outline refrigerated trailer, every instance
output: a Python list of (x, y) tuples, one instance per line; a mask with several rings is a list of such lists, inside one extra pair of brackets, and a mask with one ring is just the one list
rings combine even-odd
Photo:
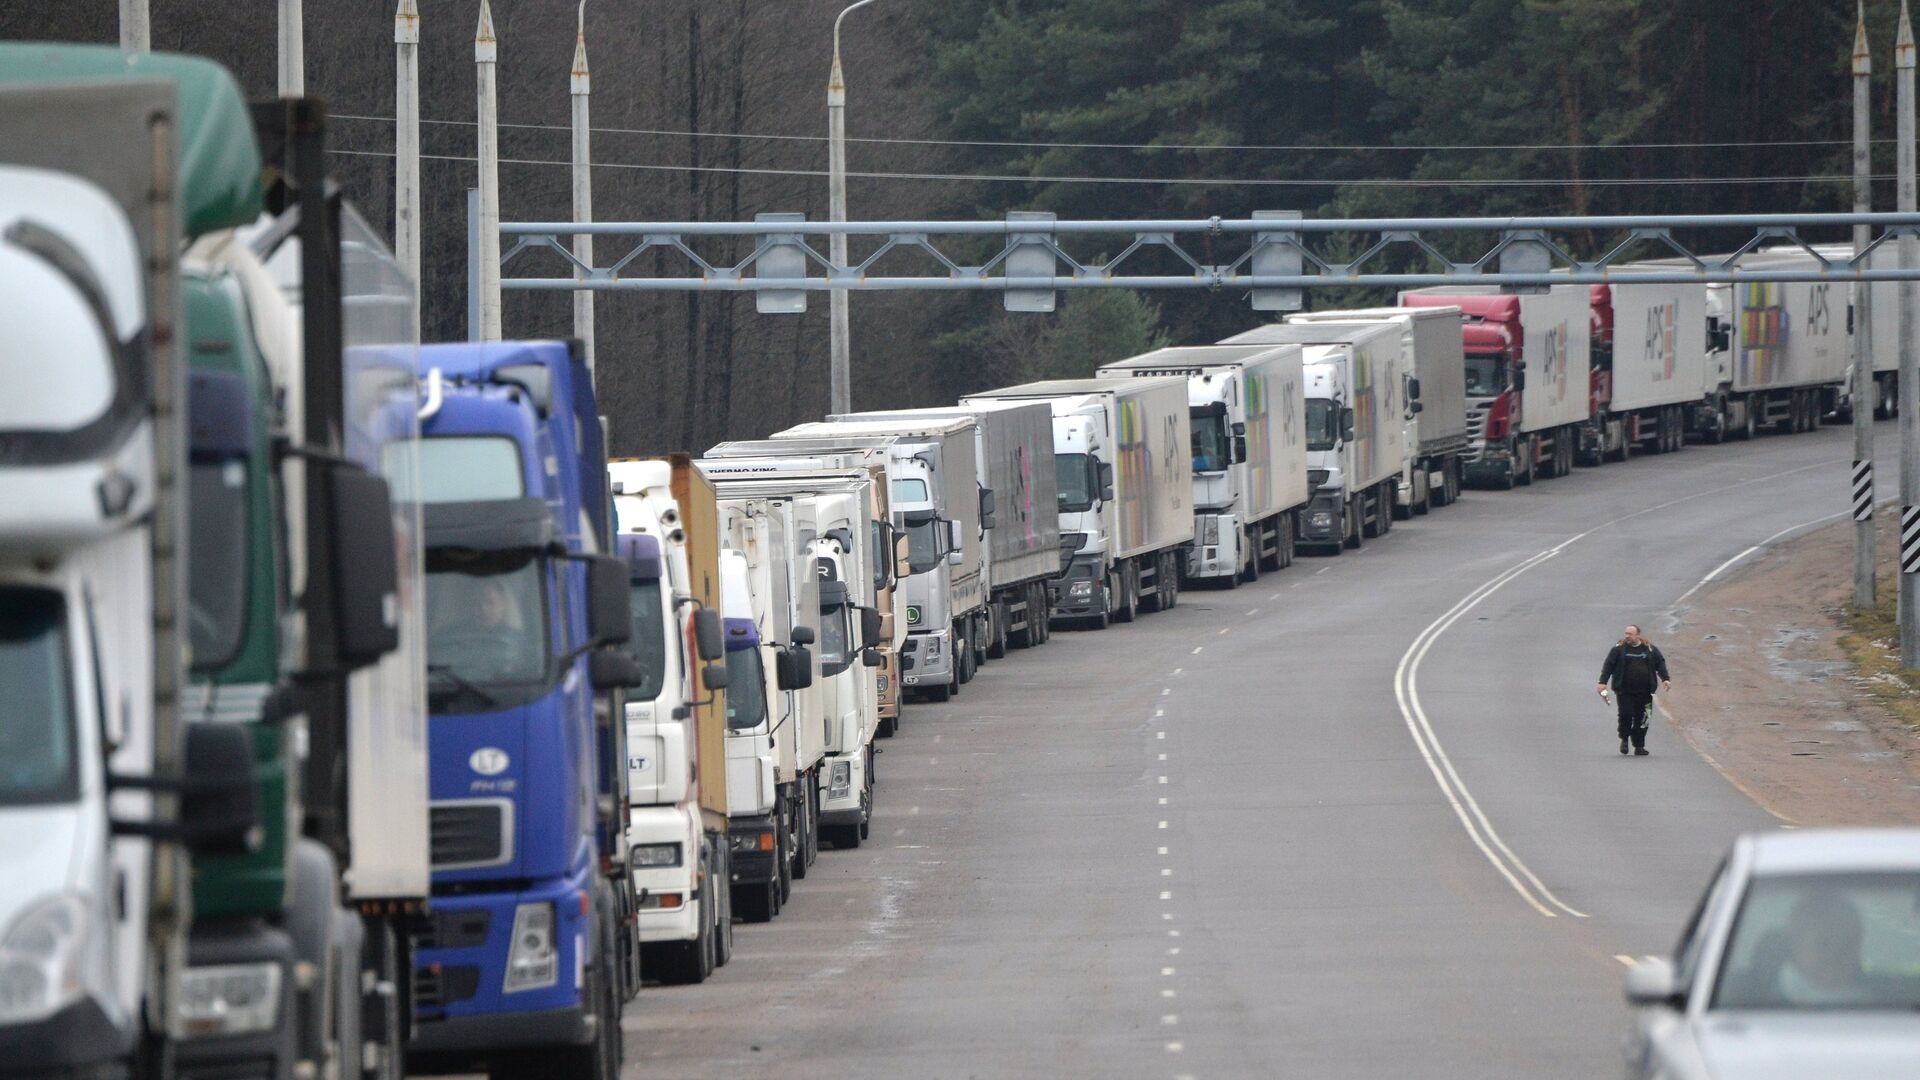
[(1062, 572), (1051, 411), (1042, 403), (1007, 402), (938, 408), (869, 412), (829, 417), (829, 422), (916, 421), (931, 419), (970, 419), (975, 423), (977, 481), (981, 489), (987, 560), (988, 597), (985, 617), (986, 659), (1004, 658), (1009, 645), (1026, 649), (1045, 639), (1048, 614), (1046, 583)]
[(1704, 393), (1709, 375), (1705, 285), (1689, 283), (1622, 283), (1590, 286), (1592, 362), (1590, 420), (1580, 433), (1581, 462), (1596, 465), (1608, 460), (1624, 461), (1634, 449), (1660, 454), (1682, 449), (1687, 432), (1700, 424), (1695, 414), (1713, 399)]
[(1468, 480), (1504, 488), (1568, 474), (1575, 463), (1580, 432), (1588, 420), (1591, 406), (1590, 299), (1587, 285), (1563, 285), (1538, 294), (1506, 295), (1493, 286), (1449, 286), (1404, 291), (1400, 296), (1401, 305), (1427, 307), (1456, 306), (1462, 310), (1470, 441)]
[(1177, 603), (1179, 567), (1194, 536), (1191, 503), (1191, 428), (1184, 377), (1041, 381), (964, 397), (961, 405), (1010, 400), (1046, 401), (1051, 407), (1062, 547), (1071, 539), (1074, 552), (1066, 574), (1050, 583), (1051, 617), (1106, 628), (1112, 621), (1131, 622), (1140, 610), (1163, 611)]
[(1210, 581), (1232, 588), (1292, 563), (1299, 516), (1309, 497), (1301, 348), (1297, 345), (1224, 345), (1165, 348), (1102, 366), (1098, 378), (1175, 376), (1187, 379), (1195, 536), (1180, 570), (1188, 582)]
[[(1288, 316), (1287, 323), (1389, 322), (1401, 327), (1403, 349), (1410, 354), (1414, 380), (1408, 398), (1416, 404), (1407, 434), (1408, 464), (1396, 497), (1396, 517), (1427, 513), (1430, 507), (1448, 505), (1457, 499), (1464, 481), (1464, 464), (1470, 448), (1465, 390), (1465, 358), (1461, 331), (1462, 315), (1457, 307), (1385, 307), (1321, 311)], [(1257, 340), (1266, 328), (1257, 328), (1228, 341)]]

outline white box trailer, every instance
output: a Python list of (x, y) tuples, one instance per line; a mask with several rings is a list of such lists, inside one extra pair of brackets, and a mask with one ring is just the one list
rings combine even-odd
[(1580, 454), (1586, 464), (1625, 459), (1635, 448), (1661, 454), (1683, 448), (1685, 434), (1697, 423), (1692, 414), (1711, 398), (1705, 389), (1716, 366), (1709, 361), (1705, 284), (1696, 283), (1618, 283), (1589, 286), (1592, 313), (1593, 403), (1589, 424), (1581, 431)]
[[(1465, 388), (1465, 357), (1461, 329), (1463, 317), (1459, 307), (1384, 307), (1302, 313), (1287, 317), (1288, 324), (1315, 323), (1388, 322), (1400, 327), (1403, 347), (1410, 353), (1414, 379), (1408, 397), (1416, 402), (1407, 439), (1408, 466), (1396, 497), (1395, 516), (1406, 518), (1455, 501), (1463, 484), (1465, 456), (1470, 447)], [(1232, 340), (1252, 339), (1266, 328), (1258, 328)]]
[(1041, 402), (994, 402), (950, 407), (868, 412), (828, 417), (830, 423), (970, 419), (975, 423), (977, 478), (982, 490), (983, 520), (986, 524), (988, 600), (986, 656), (991, 660), (1003, 657), (1009, 645), (1022, 648), (1040, 644), (1047, 619), (1046, 582), (1062, 573), (1062, 565), (1051, 409)]
[(1570, 284), (1536, 294), (1506, 295), (1493, 286), (1452, 286), (1407, 290), (1399, 295), (1403, 306), (1437, 307), (1454, 306), (1462, 310), (1470, 441), (1468, 478), (1504, 488), (1568, 474), (1576, 461), (1579, 436), (1591, 413), (1590, 287)]
[(1309, 498), (1301, 350), (1298, 345), (1201, 345), (1167, 348), (1102, 366), (1099, 379), (1180, 376), (1188, 381), (1195, 542), (1188, 551), (1184, 569), (1188, 581), (1216, 579), (1230, 588), (1256, 579), (1262, 570), (1277, 571), (1292, 561), (1297, 517)]
[(1100, 628), (1112, 621), (1130, 621), (1139, 609), (1164, 610), (1177, 600), (1179, 559), (1193, 537), (1190, 480), (1191, 434), (1185, 378), (1050, 380), (963, 397), (963, 406), (985, 401), (1026, 400), (1048, 401), (1053, 415), (1062, 532), (1079, 540), (1066, 575), (1051, 585), (1052, 616), (1057, 619), (1085, 620)]

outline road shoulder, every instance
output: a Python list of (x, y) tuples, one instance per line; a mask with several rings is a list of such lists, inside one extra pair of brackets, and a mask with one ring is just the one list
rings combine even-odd
[[(1787, 823), (1801, 825), (1920, 824), (1920, 732), (1904, 723), (1868, 688), (1841, 643), (1851, 590), (1852, 522), (1843, 521), (1757, 554), (1689, 599), (1665, 628), (1663, 646), (1675, 671), (1676, 688), (1661, 701), (1664, 712), (1689, 744), (1758, 804)], [(1881, 526), (1883, 585), (1892, 579), (1891, 521)]]

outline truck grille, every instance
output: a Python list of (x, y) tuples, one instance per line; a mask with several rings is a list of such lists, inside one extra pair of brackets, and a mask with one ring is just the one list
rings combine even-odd
[(485, 943), (490, 926), (490, 913), (485, 910), (470, 911), (436, 912), (423, 920), (422, 928), (414, 934), (415, 949), (446, 949), (472, 947)]
[(504, 864), (512, 859), (512, 805), (507, 799), (436, 802), (430, 807), (430, 840), (432, 865), (435, 870), (470, 868)]
[(1478, 461), (1484, 458), (1487, 421), (1487, 410), (1483, 408), (1470, 408), (1466, 413), (1469, 449), (1464, 458), (1469, 461)]
[(414, 972), (413, 991), (416, 1013), (441, 1009), (448, 1005), (473, 998), (477, 992), (480, 970), (477, 965), (435, 965), (418, 966)]

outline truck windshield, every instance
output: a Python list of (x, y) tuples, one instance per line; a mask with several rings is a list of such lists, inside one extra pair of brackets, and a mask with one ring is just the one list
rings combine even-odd
[(1191, 436), (1192, 468), (1193, 472), (1216, 472), (1226, 470), (1230, 463), (1228, 426), (1225, 415), (1209, 413), (1203, 414), (1196, 411), (1191, 420)]
[(1095, 495), (1097, 491), (1092, 463), (1088, 455), (1079, 453), (1056, 454), (1056, 469), (1059, 512), (1080, 513), (1092, 509)]
[(759, 726), (766, 721), (766, 708), (764, 672), (759, 648), (743, 648), (727, 652), (726, 660), (728, 682), (726, 693), (726, 717), (729, 730), (745, 730)]
[(549, 668), (548, 634), (543, 585), (545, 562), (529, 553), (467, 557), (428, 553), (426, 595), (429, 630), (428, 661), (431, 693), (443, 708), (457, 700), (471, 700), (481, 707), (497, 707), (533, 699), (545, 685)]
[(78, 798), (72, 682), (65, 630), (65, 607), (59, 594), (47, 589), (0, 586), (0, 693), (6, 697), (4, 719), (0, 721), (0, 807), (71, 802)]
[(408, 442), (393, 443), (383, 448), (383, 473), (390, 478), (395, 501), (444, 502), (484, 501), (524, 497), (524, 480), (518, 448), (512, 439), (499, 436), (437, 436), (420, 440), (416, 459)]
[(188, 611), (192, 666), (201, 670), (218, 667), (231, 660), (242, 642), (248, 579), (247, 471), (242, 461), (196, 462), (190, 468)]
[(632, 636), (627, 648), (639, 664), (641, 680), (627, 689), (627, 696), (634, 701), (657, 698), (663, 688), (666, 671), (665, 651), (665, 622), (662, 607), (660, 582), (655, 579), (632, 582), (631, 588), (631, 612)]
[(909, 543), (909, 568), (911, 573), (918, 574), (928, 572), (934, 568), (943, 554), (939, 534), (942, 526), (938, 518), (929, 516), (909, 518), (905, 524)]
[(929, 500), (928, 488), (925, 482), (917, 477), (890, 480), (890, 498), (893, 503), (923, 503)]
[(1338, 403), (1330, 399), (1310, 398), (1306, 402), (1306, 417), (1307, 449), (1311, 451), (1330, 451), (1336, 448), (1339, 434), (1338, 421), (1340, 410)]
[(1483, 397), (1496, 395), (1505, 388), (1504, 366), (1498, 356), (1490, 354), (1470, 355), (1465, 357), (1465, 391), (1468, 395)]

